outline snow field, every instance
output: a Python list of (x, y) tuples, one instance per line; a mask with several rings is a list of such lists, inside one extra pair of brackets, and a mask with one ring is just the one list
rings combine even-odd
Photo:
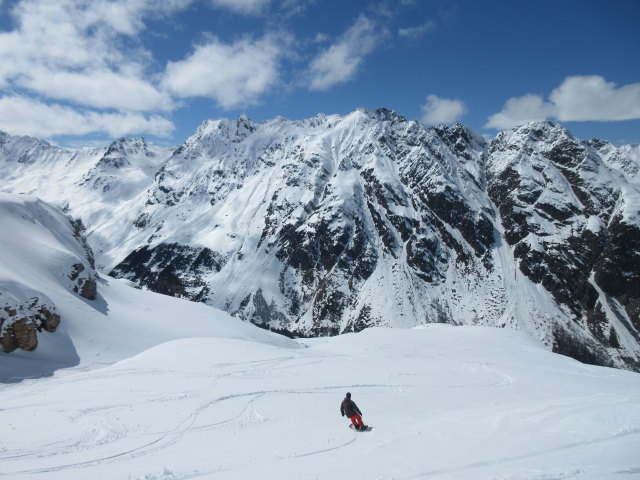
[[(164, 343), (110, 366), (87, 371), (73, 370), (48, 378), (7, 385), (0, 390), (0, 423), (7, 434), (0, 436), (0, 475), (13, 479), (180, 479), (203, 478), (241, 479), (270, 478), (288, 479), (333, 478), (394, 479), (428, 478), (445, 479), (630, 479), (640, 473), (640, 375), (630, 372), (590, 366), (550, 353), (524, 334), (507, 329), (432, 325), (410, 330), (376, 328), (335, 338), (303, 340), (309, 348), (293, 348), (230, 338), (191, 338)], [(340, 417), (338, 404), (349, 390), (374, 431), (359, 434), (347, 428), (348, 420)]]

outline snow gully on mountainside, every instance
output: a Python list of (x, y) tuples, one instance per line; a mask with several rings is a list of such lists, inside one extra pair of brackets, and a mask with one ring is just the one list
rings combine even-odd
[(256, 124), (247, 119), (206, 121), (191, 138), (178, 148), (162, 149), (140, 139), (121, 139), (107, 148), (69, 153), (33, 139), (4, 136), (0, 150), (0, 171), (7, 180), (1, 188), (14, 192), (31, 191), (62, 206), (86, 223), (99, 268), (156, 291), (207, 303), (264, 327), (294, 335), (321, 335), (357, 331), (372, 325), (407, 327), (433, 322), (515, 327), (531, 334), (551, 349), (590, 363), (640, 369), (640, 190), (637, 149), (597, 141), (581, 142), (556, 123), (534, 123), (503, 132), (489, 143), (460, 124), (426, 129), (386, 109), (292, 121), (280, 118)]

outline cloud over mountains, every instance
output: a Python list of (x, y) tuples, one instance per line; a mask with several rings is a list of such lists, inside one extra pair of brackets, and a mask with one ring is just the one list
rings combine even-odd
[[(151, 22), (164, 20), (193, 6), (193, 0), (174, 0), (158, 4), (149, 0), (118, 0), (97, 2), (22, 0), (10, 9), (13, 25), (12, 30), (0, 32), (0, 119), (0, 128), (11, 133), (48, 137), (56, 135), (81, 135), (93, 132), (102, 132), (112, 135), (147, 133), (167, 137), (174, 128), (168, 114), (180, 107), (185, 99), (200, 97), (212, 99), (217, 106), (226, 109), (254, 104), (284, 83), (282, 60), (295, 49), (292, 35), (285, 31), (268, 32), (261, 36), (246, 35), (228, 42), (209, 34), (180, 59), (161, 62), (143, 40)], [(305, 71), (306, 85), (311, 90), (324, 90), (353, 79), (368, 53), (378, 47), (384, 35), (370, 18), (360, 15), (352, 25), (327, 48), (308, 60), (309, 64), (296, 67), (301, 72)], [(258, 0), (209, 0), (206, 4), (211, 8), (246, 16), (261, 15), (272, 3), (296, 13), (304, 9), (305, 2)]]
[(569, 121), (615, 121), (636, 119), (640, 118), (640, 82), (617, 87), (614, 82), (608, 82), (601, 76), (595, 75), (587, 76), (572, 76), (565, 79), (561, 85), (551, 91), (547, 102), (542, 95), (530, 94), (508, 99), (500, 112), (490, 116), (485, 126), (486, 128), (507, 129), (531, 121), (554, 119), (564, 122)]
[[(456, 12), (421, 6), (419, 1), (385, 0), (377, 3), (355, 2), (336, 11), (337, 3), (308, 0), (112, 0), (16, 0), (0, 3), (0, 131), (41, 137), (99, 135), (115, 136), (148, 134), (168, 138), (181, 126), (181, 115), (197, 104), (194, 124), (215, 113), (266, 105), (274, 98), (298, 105), (321, 95), (335, 109), (331, 93), (337, 90), (341, 108), (349, 111), (359, 106), (387, 106), (403, 111), (393, 101), (412, 105), (420, 119), (427, 124), (448, 123), (475, 116), (478, 127), (504, 129), (534, 120), (555, 119), (562, 121), (613, 121), (640, 119), (640, 83), (617, 85), (606, 75), (571, 75), (547, 95), (529, 93), (507, 99), (499, 113), (492, 107), (480, 114), (472, 92), (452, 91), (440, 81), (448, 72), (432, 66), (434, 51), (446, 49), (437, 36), (449, 29)], [(429, 80), (410, 93), (405, 68), (419, 69)], [(393, 79), (394, 84), (372, 81), (371, 74)], [(275, 107), (273, 116), (288, 113)], [(398, 90), (398, 95), (388, 95), (390, 90)]]

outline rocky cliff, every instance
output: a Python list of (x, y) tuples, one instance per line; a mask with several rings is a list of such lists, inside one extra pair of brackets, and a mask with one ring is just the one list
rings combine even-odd
[[(343, 117), (322, 115), (302, 121), (278, 119), (256, 124), (247, 119), (207, 121), (182, 146), (162, 150), (141, 139), (117, 141), (107, 148), (68, 154), (64, 183), (66, 209), (87, 219), (89, 236), (102, 269), (156, 291), (211, 304), (261, 326), (295, 335), (332, 335), (376, 325), (408, 327), (427, 322), (505, 326), (526, 330), (553, 350), (591, 363), (640, 368), (640, 212), (639, 150), (635, 146), (618, 147), (602, 141), (579, 141), (560, 125), (541, 121), (501, 133), (490, 143), (462, 125), (426, 128), (385, 109), (373, 111), (359, 110)], [(16, 173), (4, 188), (9, 190), (42, 189)], [(18, 162), (8, 146), (0, 147), (0, 170)], [(22, 172), (34, 171), (29, 166), (40, 159), (20, 155)], [(10, 136), (4, 145), (25, 143)]]

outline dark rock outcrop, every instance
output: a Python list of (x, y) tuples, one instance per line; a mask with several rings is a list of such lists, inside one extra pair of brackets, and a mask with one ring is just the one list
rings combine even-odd
[(44, 303), (37, 297), (32, 297), (26, 305), (4, 306), (0, 311), (0, 345), (5, 353), (9, 353), (17, 349), (32, 351), (38, 346), (37, 333), (41, 331), (54, 332), (60, 323), (60, 316), (54, 306), (48, 303)]
[[(640, 311), (640, 227), (631, 218), (639, 212), (625, 211), (626, 200), (622, 189), (628, 185), (613, 176), (612, 170), (593, 145), (602, 147), (603, 143), (581, 142), (559, 125), (547, 122), (540, 122), (499, 134), (489, 147), (489, 195), (498, 207), (505, 231), (505, 238), (512, 247), (520, 269), (532, 282), (542, 285), (569, 314), (574, 325), (554, 325), (553, 350), (590, 363), (610, 365), (621, 346), (615, 329), (622, 327), (636, 342), (640, 341)], [(637, 369), (640, 363), (636, 359), (630, 363)]]
[(173, 243), (171, 244), (161, 244), (152, 248), (145, 246), (131, 253), (114, 269), (109, 274), (113, 276), (128, 279), (141, 286), (162, 294), (188, 299), (194, 301), (207, 301), (208, 287), (202, 276), (208, 273), (219, 271), (226, 260), (208, 248), (201, 248)]

